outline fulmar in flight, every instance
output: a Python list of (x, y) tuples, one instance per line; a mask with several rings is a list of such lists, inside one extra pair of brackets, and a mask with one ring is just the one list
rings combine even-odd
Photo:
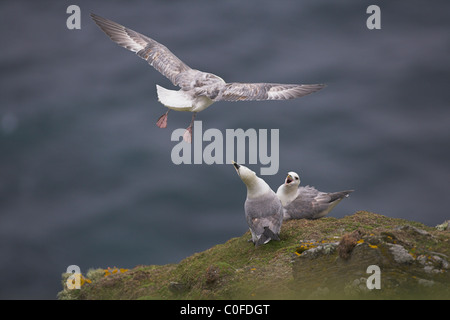
[(328, 193), (319, 191), (313, 187), (308, 186), (304, 187), (299, 187), (300, 181), (299, 175), (294, 172), (289, 172), (285, 180), (285, 183), (280, 186), (276, 193), (282, 204), (283, 210), (284, 220), (295, 219), (318, 219), (325, 216), (343, 199), (349, 196), (354, 190), (341, 191), (341, 192)]
[[(204, 110), (216, 101), (284, 100), (298, 98), (322, 89), (326, 85), (320, 84), (307, 84), (303, 85), (297, 84), (253, 83), (226, 83), (223, 79), (216, 75), (190, 68), (170, 51), (167, 47), (148, 37), (107, 19), (94, 14), (90, 14), (93, 20), (112, 40), (121, 46), (135, 53), (146, 61), (175, 85), (182, 88), (178, 90), (169, 90), (156, 85), (159, 101), (170, 110), (193, 112), (192, 120), (184, 135), (184, 141), (191, 142), (192, 126), (197, 112)], [(157, 120), (157, 126), (164, 129), (167, 125), (167, 119), (169, 110)]]

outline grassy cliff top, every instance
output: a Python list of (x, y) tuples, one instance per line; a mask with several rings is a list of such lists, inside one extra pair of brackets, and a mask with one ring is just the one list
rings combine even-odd
[[(64, 283), (68, 275), (63, 275), (63, 289), (58, 295), (58, 299), (262, 299), (369, 298), (450, 298), (450, 232), (407, 220), (392, 218), (364, 211), (360, 211), (340, 219), (330, 217), (317, 220), (292, 220), (284, 222), (280, 235), (281, 241), (272, 241), (258, 248), (247, 241), (251, 238), (249, 233), (188, 257), (177, 264), (140, 266), (130, 270), (90, 270), (84, 277), (81, 289), (68, 290)], [(366, 284), (371, 274), (366, 272), (368, 265), (377, 265), (381, 270), (381, 289), (369, 290)]]

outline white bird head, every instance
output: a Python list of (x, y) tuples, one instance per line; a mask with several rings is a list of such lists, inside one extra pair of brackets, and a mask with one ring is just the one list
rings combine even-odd
[(290, 171), (292, 172), (288, 172), (288, 174), (286, 178), (284, 183), (279, 187), (277, 191), (277, 195), (281, 202), (283, 206), (285, 206), (292, 202), (297, 196), (298, 188), (300, 181), (299, 175), (297, 173)]
[(248, 198), (254, 198), (260, 196), (265, 193), (271, 190), (267, 183), (262, 179), (257, 176), (255, 172), (244, 166), (239, 164), (234, 161), (232, 161), (233, 166), (241, 179), (247, 187), (247, 194)]
[(232, 161), (232, 163), (236, 171), (244, 183), (247, 184), (248, 181), (249, 183), (253, 181), (257, 178), (256, 173), (248, 168), (242, 165), (240, 165), (234, 161)]
[(292, 186), (298, 187), (300, 183), (300, 179), (298, 174), (295, 172), (291, 172), (293, 171), (289, 172), (285, 180), (285, 185), (294, 187)]

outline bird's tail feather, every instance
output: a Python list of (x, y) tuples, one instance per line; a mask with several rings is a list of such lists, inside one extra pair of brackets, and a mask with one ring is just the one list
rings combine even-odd
[(176, 109), (179, 111), (187, 111), (191, 108), (192, 104), (189, 98), (181, 91), (173, 90), (169, 90), (162, 87), (156, 84), (158, 99), (161, 103), (167, 107), (172, 109)]
[(267, 227), (264, 227), (264, 231), (261, 235), (260, 237), (255, 244), (256, 248), (257, 247), (270, 241), (271, 240), (279, 241), (280, 240), (279, 235), (275, 233)]
[(337, 200), (342, 200), (344, 198), (349, 197), (350, 193), (351, 193), (355, 190), (348, 190), (344, 191), (332, 193), (330, 195), (331, 198), (329, 202), (333, 202)]

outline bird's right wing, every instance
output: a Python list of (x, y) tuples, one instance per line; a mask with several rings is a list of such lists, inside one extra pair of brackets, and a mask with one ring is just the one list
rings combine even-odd
[(315, 199), (319, 193), (316, 189), (312, 187), (307, 186), (305, 187), (299, 187), (296, 198), (289, 204), (284, 207), (285, 210), (291, 218), (298, 219), (310, 219), (314, 217), (318, 213), (319, 209), (315, 203)]
[(165, 46), (150, 38), (139, 33), (114, 22), (94, 14), (90, 14), (95, 23), (115, 42), (121, 46), (135, 53), (146, 61), (163, 75), (169, 79), (174, 85), (179, 85), (177, 76), (181, 73), (191, 69), (177, 57)]
[(227, 83), (222, 89), (219, 95), (213, 100), (218, 101), (222, 100), (229, 101), (249, 101), (254, 100), (258, 101), (265, 100), (285, 100), (292, 99), (304, 96), (317, 91), (325, 87), (325, 85), (321, 84), (304, 85), (290, 84), (259, 83), (258, 83)]

